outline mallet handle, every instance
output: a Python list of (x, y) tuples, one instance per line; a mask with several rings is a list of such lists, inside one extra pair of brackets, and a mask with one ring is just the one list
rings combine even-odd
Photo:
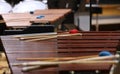
[(39, 62), (34, 62), (20, 63), (21, 64), (17, 63), (13, 64), (13, 66), (36, 66), (40, 65), (40, 66), (53, 65), (66, 64), (95, 64), (102, 63), (106, 64), (104, 63), (112, 64), (116, 64), (120, 61), (115, 60), (105, 61), (92, 61), (82, 60), (76, 61), (72, 60), (74, 61), (66, 61), (52, 62), (43, 62), (37, 61)]
[(42, 38), (38, 37), (35, 39), (25, 40), (28, 41), (36, 41), (43, 40), (50, 39), (54, 38), (59, 37), (71, 36), (82, 35), (81, 33), (76, 33), (74, 34), (62, 34), (58, 35), (48, 36)]

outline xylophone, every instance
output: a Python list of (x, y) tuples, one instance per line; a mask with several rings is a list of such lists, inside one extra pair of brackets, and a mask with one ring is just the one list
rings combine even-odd
[[(118, 61), (116, 62), (116, 59), (115, 61), (110, 58), (107, 58), (107, 60), (98, 60), (97, 62), (92, 60), (93, 61), (85, 61), (84, 59), (98, 58), (102, 58), (97, 55), (102, 51), (109, 51), (112, 55), (116, 55), (117, 47), (118, 49), (120, 36), (119, 34), (120, 32), (80, 32), (80, 34), (79, 35), (69, 36), (58, 36), (54, 38), (45, 40), (31, 41), (19, 40), (21, 39), (14, 37), (16, 36), (2, 36), (1, 38), (7, 57), (9, 64), (10, 67), (13, 74), (27, 74), (38, 74), (36, 73), (43, 74), (60, 74), (58, 73), (62, 74), (67, 72), (69, 74), (69, 72), (76, 73), (85, 73), (87, 72), (95, 74), (97, 73), (104, 74), (109, 74), (111, 68), (114, 62), (115, 64), (119, 62)], [(25, 63), (27, 62), (29, 63), (31, 62), (38, 65), (35, 65), (33, 65), (28, 67), (16, 66), (14, 66), (12, 65)], [(29, 68), (29, 69), (36, 68), (40, 68), (38, 69), (23, 72), (23, 70), (25, 70)], [(44, 66), (41, 67), (39, 62), (41, 60), (43, 66), (43, 63), (45, 63)], [(50, 65), (45, 65), (47, 63), (52, 64), (52, 66)], [(52, 36), (56, 35), (57, 34), (52, 34)], [(107, 57), (111, 57), (109, 56), (104, 56)], [(61, 34), (63, 34), (62, 32)], [(65, 32), (64, 34), (66, 34)], [(58, 35), (60, 35), (59, 33)], [(38, 63), (36, 63), (37, 61)], [(67, 33), (68, 35), (68, 32)]]

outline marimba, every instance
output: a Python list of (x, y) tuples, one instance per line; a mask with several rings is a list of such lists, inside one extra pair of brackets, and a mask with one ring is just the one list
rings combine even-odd
[[(46, 25), (50, 24), (55, 25), (53, 24), (58, 25), (59, 20), (60, 21), (65, 18), (63, 17), (67, 15), (66, 14), (70, 13), (72, 11), (69, 9), (56, 9), (58, 10), (54, 9), (49, 9), (47, 10), (36, 10), (35, 12), (25, 13), (16, 13), (2, 14), (1, 15), (3, 19), (3, 20), (0, 21), (0, 23), (4, 23), (7, 25), (5, 26), (12, 27), (19, 27), (17, 28), (22, 27), (24, 27), (32, 25), (33, 23), (36, 24), (34, 23), (44, 24), (48, 24)], [(57, 21), (57, 24), (54, 23), (56, 23)]]
[[(73, 57), (77, 57), (97, 55), (99, 54), (99, 52), (104, 50), (109, 51), (113, 54), (116, 54), (117, 48), (119, 46), (120, 32), (80, 32), (83, 34), (79, 36), (73, 36), (59, 37), (52, 39), (45, 40), (39, 41), (34, 41), (28, 42), (23, 40), (23, 41), (18, 39), (13, 36), (1, 36), (1, 40), (3, 44), (5, 52), (7, 56), (8, 62), (11, 70), (13, 74), (39, 74), (37, 73), (42, 74), (58, 74), (60, 73), (72, 71), (77, 72), (83, 73), (88, 72), (92, 72), (96, 74), (95, 72), (98, 72), (102, 74), (109, 74), (112, 64), (108, 63), (104, 64), (103, 63), (95, 64), (90, 63), (86, 64), (64, 64), (56, 65), (51, 67), (45, 68), (41, 68), (34, 70), (26, 72), (23, 72), (21, 71), (22, 67), (19, 67), (13, 66), (13, 63), (21, 63), (33, 61), (39, 61), (40, 59), (51, 58), (56, 58)], [(57, 60), (59, 59), (54, 59), (54, 61)], [(50, 59), (49, 61), (51, 61)], [(24, 58), (26, 59), (23, 59)]]

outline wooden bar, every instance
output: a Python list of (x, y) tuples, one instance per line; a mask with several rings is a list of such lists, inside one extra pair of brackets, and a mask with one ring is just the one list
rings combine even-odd
[[(95, 40), (99, 39), (104, 40), (104, 39), (111, 40), (119, 40), (120, 38), (120, 36), (78, 36), (80, 37), (77, 36), (72, 37), (75, 39), (73, 40), (80, 39), (84, 39)], [(61, 39), (63, 39), (67, 38), (65, 37), (63, 38)], [(66, 37), (69, 39), (70, 39), (70, 37)]]
[[(81, 33), (84, 37), (84, 35), (87, 36), (119, 36), (120, 35), (120, 31), (79, 31), (79, 33)], [(63, 32), (66, 33), (70, 33), (68, 32)]]
[(105, 32), (107, 33), (103, 32), (104, 33), (100, 32), (100, 33), (95, 32), (97, 33), (87, 32), (82, 32), (82, 35), (96, 35), (107, 36), (105, 35), (112, 36), (120, 36), (120, 34), (119, 32), (117, 33), (118, 32), (114, 33), (109, 33)]

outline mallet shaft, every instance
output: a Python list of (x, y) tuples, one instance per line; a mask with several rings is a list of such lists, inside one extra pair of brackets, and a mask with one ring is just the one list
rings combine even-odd
[(35, 39), (25, 40), (28, 41), (34, 41), (43, 40), (50, 39), (54, 38), (59, 37), (71, 36), (82, 35), (81, 33), (76, 33), (74, 34), (63, 34), (50, 36), (46, 37), (48, 36), (41, 38), (39, 38), (39, 37)]

